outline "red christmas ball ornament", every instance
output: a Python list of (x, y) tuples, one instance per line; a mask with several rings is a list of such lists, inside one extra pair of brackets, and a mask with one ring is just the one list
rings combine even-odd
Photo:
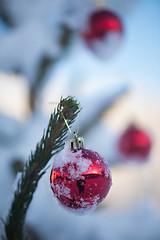
[(123, 27), (122, 22), (120, 18), (117, 14), (112, 12), (112, 11), (104, 9), (100, 9), (90, 14), (88, 22), (88, 29), (83, 31), (82, 34), (81, 32), (82, 37), (88, 46), (96, 53), (100, 56), (105, 58), (113, 54), (120, 44), (122, 35), (123, 33)]
[(130, 160), (130, 159), (143, 161), (146, 160), (149, 155), (151, 148), (151, 139), (147, 132), (144, 131), (138, 128), (133, 125), (131, 125), (122, 135), (119, 140), (118, 145), (120, 153), (127, 159)]
[(66, 146), (60, 153), (56, 155), (51, 172), (50, 181), (51, 187), (55, 196), (62, 205), (67, 208), (74, 210), (79, 213), (82, 213), (88, 210), (93, 210), (105, 198), (108, 193), (112, 183), (111, 174), (108, 163), (97, 152), (83, 148), (82, 142), (82, 138), (75, 138), (71, 140), (70, 147)]

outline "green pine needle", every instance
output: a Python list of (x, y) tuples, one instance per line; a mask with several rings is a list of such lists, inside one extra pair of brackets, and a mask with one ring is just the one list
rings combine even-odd
[(24, 239), (23, 234), (23, 227), (26, 214), (30, 203), (33, 197), (33, 195), (37, 187), (38, 183), (41, 178), (45, 173), (47, 169), (46, 166), (53, 155), (57, 153), (64, 146), (64, 142), (68, 129), (64, 121), (63, 117), (64, 115), (67, 122), (70, 127), (80, 110), (79, 105), (75, 99), (71, 97), (68, 97), (63, 99), (61, 98), (60, 102), (57, 107), (51, 115), (47, 129), (43, 134), (41, 141), (37, 144), (35, 152), (31, 152), (31, 154), (28, 160), (25, 165), (24, 170), (17, 184), (17, 188), (14, 194), (14, 199), (13, 199), (9, 213), (5, 222), (5, 235), (4, 239), (11, 240), (20, 240)]

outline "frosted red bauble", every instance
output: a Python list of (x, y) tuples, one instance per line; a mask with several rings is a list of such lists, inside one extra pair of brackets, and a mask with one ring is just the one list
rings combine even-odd
[(108, 193), (111, 186), (111, 174), (108, 163), (100, 156), (97, 152), (86, 149), (73, 150), (65, 148), (55, 159), (51, 173), (50, 179), (51, 187), (55, 196), (62, 205), (70, 209), (79, 210), (88, 210), (93, 209), (105, 198)]
[(96, 11), (91, 14), (88, 20), (88, 29), (82, 31), (81, 36), (82, 34), (82, 37), (86, 43), (94, 52), (103, 51), (109, 54), (115, 50), (119, 45), (122, 35), (123, 31), (123, 27), (122, 22), (119, 16), (111, 11), (105, 9), (101, 9)]
[(143, 160), (147, 159), (149, 155), (151, 147), (151, 139), (148, 133), (134, 126), (130, 126), (122, 135), (119, 140), (118, 146), (119, 148), (120, 153), (128, 159)]

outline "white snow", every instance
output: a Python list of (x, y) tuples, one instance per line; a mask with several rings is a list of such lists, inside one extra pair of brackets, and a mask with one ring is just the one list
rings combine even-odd
[[(75, 179), (82, 173), (86, 172), (87, 171), (89, 167), (92, 162), (88, 159), (83, 158), (81, 154), (81, 150), (79, 150), (75, 152), (71, 151), (69, 147), (68, 142), (66, 142), (64, 149), (57, 154), (56, 155), (54, 158), (53, 168), (60, 168), (63, 173), (63, 167), (69, 163), (71, 163), (71, 164), (68, 168), (68, 171), (70, 175), (71, 176)], [(74, 168), (72, 164), (74, 163), (76, 163), (77, 169)]]
[[(83, 106), (80, 129), (89, 128), (91, 122), (97, 115), (97, 111), (107, 106), (125, 85), (124, 79), (130, 79), (135, 87), (139, 92), (139, 97), (134, 108), (132, 103), (124, 112), (125, 106), (120, 103), (106, 119), (100, 122), (84, 136), (88, 146), (100, 153), (109, 161), (117, 165), (112, 166), (113, 180), (113, 187), (108, 199), (103, 202), (95, 212), (89, 215), (77, 216), (63, 210), (53, 196), (49, 181), (50, 171), (48, 170), (39, 183), (27, 214), (26, 221), (43, 239), (52, 240), (104, 240), (108, 239), (113, 240), (160, 240), (160, 212), (159, 162), (159, 145), (160, 139), (159, 130), (159, 65), (159, 4), (157, 0), (149, 1), (107, 0), (107, 7), (116, 11), (125, 17), (128, 36), (124, 45), (123, 52), (114, 60), (102, 63), (102, 68), (97, 60), (92, 61), (89, 53), (82, 57), (86, 50), (73, 51), (71, 62), (68, 57), (59, 68), (57, 79), (51, 79), (54, 85), (49, 85), (43, 100), (47, 106), (49, 101), (58, 101), (61, 95), (66, 96), (70, 94), (76, 96)], [(87, 12), (95, 7), (95, 1), (55, 0), (36, 1), (20, 0), (3, 0), (14, 17), (16, 25), (13, 32), (9, 26), (0, 25), (0, 68), (6, 71), (11, 71), (15, 68), (22, 67), (22, 74), (28, 77), (27, 81), (31, 83), (34, 81), (40, 58), (45, 54), (56, 57), (60, 51), (56, 41), (59, 36), (57, 30), (57, 23), (67, 22), (75, 28), (80, 24), (82, 29), (87, 16)], [(37, 111), (32, 119), (27, 119), (25, 125), (0, 114), (0, 215), (5, 220), (13, 193), (14, 177), (11, 167), (14, 158), (20, 156), (24, 162), (42, 136), (43, 131), (49, 120)], [(132, 118), (138, 119), (142, 124), (147, 123), (154, 130), (155, 145), (149, 162), (144, 166), (129, 166), (125, 164), (119, 164), (114, 151), (116, 134), (113, 130), (116, 124), (125, 125)], [(157, 94), (158, 98), (151, 104), (153, 112), (146, 101), (142, 105), (142, 96), (146, 94), (151, 98)], [(131, 12), (132, 6), (141, 1), (137, 12)], [(66, 71), (70, 65), (63, 66), (65, 61), (70, 63), (73, 75), (67, 73), (71, 70)], [(3, 225), (0, 221), (0, 233), (2, 233)], [(94, 68), (99, 70), (96, 76)], [(8, 84), (8, 89), (12, 90), (12, 86)], [(144, 115), (144, 106), (148, 109)], [(48, 117), (53, 108), (50, 107)], [(6, 93), (6, 99), (11, 96)], [(84, 21), (77, 21), (77, 14), (79, 19)], [(2, 99), (1, 104), (7, 101)], [(68, 188), (64, 190), (69, 194)], [(147, 84), (150, 88), (146, 91)], [(127, 19), (125, 13), (129, 13)], [(141, 104), (142, 108), (137, 109)], [(90, 60), (94, 64), (89, 64)], [(102, 71), (103, 67), (107, 71)]]
[(55, 190), (58, 191), (58, 196), (62, 195), (68, 198), (71, 198), (70, 193), (70, 189), (67, 187), (66, 187), (64, 183), (59, 184), (61, 185), (57, 184), (51, 183), (51, 186), (54, 187)]
[(44, 55), (52, 57), (55, 56), (59, 53), (59, 48), (56, 42), (56, 36), (54, 39), (50, 31), (46, 27), (43, 22), (33, 21), (35, 22), (30, 22), (15, 29), (15, 31), (10, 31), (6, 34), (0, 38), (0, 51), (1, 55), (0, 60), (0, 69), (8, 72), (12, 71), (16, 69), (20, 70), (25, 75), (27, 80), (32, 83), (35, 79), (37, 68), (40, 60)]
[(123, 36), (121, 34), (112, 32), (108, 34), (102, 39), (96, 39), (91, 42), (91, 47), (94, 52), (94, 54), (102, 60), (107, 60), (116, 54), (119, 49), (121, 44), (122, 44), (122, 40)]
[[(48, 181), (50, 172), (48, 172), (44, 177), (40, 184), (37, 193), (34, 198), (28, 213), (27, 218), (27, 222), (30, 222), (34, 227), (39, 229), (42, 239), (53, 240), (53, 234), (55, 238), (59, 240), (75, 240), (75, 236), (77, 240), (88, 240), (89, 236), (93, 240), (98, 240), (96, 239), (104, 240), (108, 239), (117, 240), (122, 240), (135, 239), (139, 240), (143, 239), (147, 240), (158, 239), (160, 235), (159, 225), (160, 223), (160, 219), (158, 214), (156, 214), (153, 208), (150, 203), (145, 201), (140, 203), (132, 208), (127, 210), (121, 211), (114, 211), (110, 210), (108, 204), (108, 209), (102, 206), (96, 211), (92, 212), (92, 211), (87, 214), (81, 213), (81, 209), (78, 213), (78, 215), (73, 212), (78, 211), (76, 210), (72, 212), (75, 214), (71, 214), (71, 210), (67, 211), (62, 208), (53, 197), (53, 195), (51, 192)], [(42, 219), (47, 219), (42, 225)], [(42, 196), (42, 191), (43, 193), (43, 199)]]
[[(69, 208), (64, 205), (62, 205), (58, 200), (58, 202), (60, 206), (61, 207), (70, 214), (73, 214), (77, 216), (77, 217), (80, 216), (91, 215), (95, 210), (99, 202), (100, 197), (101, 196), (97, 195), (93, 198), (92, 199), (93, 201), (92, 206), (89, 201), (86, 201), (86, 200), (82, 198), (78, 201), (76, 201), (74, 202), (82, 207), (77, 209), (71, 208)], [(69, 195), (66, 195), (66, 197), (69, 197)], [(62, 193), (64, 196), (63, 192)]]

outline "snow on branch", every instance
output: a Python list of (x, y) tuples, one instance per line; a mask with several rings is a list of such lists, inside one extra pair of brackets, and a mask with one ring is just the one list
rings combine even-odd
[(76, 117), (80, 110), (79, 105), (75, 99), (71, 97), (66, 97), (68, 98), (61, 99), (57, 107), (51, 115), (47, 129), (44, 133), (40, 142), (37, 144), (35, 152), (31, 152), (31, 154), (25, 166), (17, 185), (17, 188), (14, 194), (14, 198), (12, 202), (10, 210), (6, 220), (4, 224), (5, 226), (5, 230), (6, 238), (3, 239), (12, 240), (10, 239), (19, 240), (23, 240), (23, 227), (26, 214), (27, 210), (29, 206), (40, 179), (45, 173), (47, 169), (47, 165), (52, 156), (58, 152), (64, 146), (64, 142), (68, 129), (64, 121), (63, 116), (65, 116), (69, 126), (73, 123)]

